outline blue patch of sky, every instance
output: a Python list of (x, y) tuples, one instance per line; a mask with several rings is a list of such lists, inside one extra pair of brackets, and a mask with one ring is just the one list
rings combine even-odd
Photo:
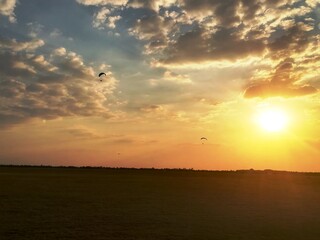
[[(302, 16), (296, 16), (292, 18), (292, 17), (285, 18), (284, 20), (290, 20), (290, 19), (294, 20), (295, 23), (301, 22), (305, 23), (309, 23), (310, 25), (310, 22), (305, 19), (309, 19), (308, 18), (316, 19), (314, 12), (312, 12)], [(284, 30), (283, 28), (279, 27), (277, 27), (273, 33), (271, 35), (268, 40), (269, 42), (273, 42), (276, 39), (284, 35), (288, 34), (288, 30)], [(314, 29), (310, 31), (306, 31), (305, 34), (312, 35), (314, 35), (317, 31), (317, 30), (314, 26)], [(312, 25), (314, 25), (313, 23)]]
[[(37, 23), (43, 26), (42, 30), (39, 34), (39, 37), (45, 40), (47, 52), (59, 47), (64, 47), (81, 55), (87, 63), (92, 61), (98, 65), (101, 63), (106, 63), (112, 66), (112, 70), (119, 71), (127, 71), (131, 72), (138, 68), (142, 67), (144, 59), (142, 54), (143, 48), (143, 43), (137, 40), (132, 36), (127, 33), (127, 28), (131, 26), (134, 21), (144, 11), (133, 11), (130, 9), (123, 11), (121, 15), (126, 15), (119, 22), (119, 26), (116, 30), (108, 29), (100, 30), (92, 26), (93, 16), (99, 9), (98, 7), (81, 5), (73, 1), (57, 0), (53, 1), (33, 0), (24, 1), (17, 5), (15, 12), (17, 17), (18, 23), (12, 24), (5, 30), (9, 36), (16, 36), (17, 39), (23, 40), (30, 39), (28, 35), (27, 23)], [(54, 38), (49, 35), (56, 29), (60, 31), (63, 35)], [(121, 33), (119, 37), (109, 33), (108, 31)], [(74, 39), (71, 42), (70, 38)]]
[[(129, 82), (139, 82), (158, 77), (163, 75), (164, 69), (149, 68), (149, 57), (143, 55), (144, 45), (146, 42), (138, 40), (135, 37), (128, 34), (128, 29), (133, 26), (136, 20), (148, 15), (156, 13), (147, 9), (137, 9), (131, 8), (117, 9), (112, 9), (114, 15), (119, 15), (122, 17), (116, 24), (116, 29), (105, 29), (101, 30), (93, 27), (92, 23), (94, 15), (101, 7), (80, 5), (74, 1), (57, 0), (53, 1), (33, 0), (29, 0), (20, 2), (15, 9), (15, 14), (17, 19), (17, 23), (12, 23), (8, 22), (7, 18), (3, 17), (5, 21), (1, 21), (0, 28), (1, 36), (10, 39), (14, 38), (18, 41), (29, 41), (33, 38), (30, 35), (31, 28), (27, 25), (30, 23), (40, 26), (37, 36), (45, 41), (45, 45), (37, 50), (37, 52), (48, 56), (54, 48), (64, 47), (68, 50), (73, 51), (81, 55), (85, 59), (85, 64), (92, 63), (96, 67), (103, 63), (111, 65), (111, 69), (117, 79), (121, 80), (122, 87)], [(57, 30), (62, 34), (54, 37), (50, 36), (50, 33)], [(121, 34), (119, 36), (108, 33), (108, 31)]]
[(175, 5), (172, 5), (168, 7), (163, 8), (165, 7), (161, 7), (159, 11), (160, 15), (163, 15), (166, 11), (173, 12), (173, 11), (179, 13), (183, 13), (183, 11), (179, 6)]
[[(118, 42), (120, 46), (125, 48), (126, 56), (118, 60), (118, 64), (112, 68), (116, 70), (115, 73), (119, 72), (118, 77), (123, 79), (126, 81), (144, 81), (153, 77), (159, 76), (159, 74), (163, 74), (163, 69), (151, 68), (149, 66), (150, 57), (143, 55), (144, 45), (147, 44), (147, 41), (142, 41), (138, 40), (134, 37), (128, 34), (128, 29), (132, 28), (137, 20), (145, 17), (150, 16), (155, 14), (155, 12), (148, 9), (141, 8), (137, 9), (129, 7), (130, 8), (118, 9), (114, 9), (113, 15), (120, 15), (121, 19), (117, 22), (115, 32), (120, 33), (120, 37), (116, 37)], [(127, 71), (122, 71), (124, 67)], [(139, 72), (143, 72), (143, 74), (139, 74)]]

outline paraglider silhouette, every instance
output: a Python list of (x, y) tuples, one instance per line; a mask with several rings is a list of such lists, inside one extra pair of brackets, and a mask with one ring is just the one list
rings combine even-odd
[(100, 72), (102, 73), (98, 73), (100, 74), (98, 75), (101, 82), (102, 82), (102, 76), (107, 76), (107, 74), (103, 72)]
[(205, 137), (201, 137), (201, 139), (200, 139), (202, 144), (204, 144), (205, 141), (207, 141), (209, 140)]

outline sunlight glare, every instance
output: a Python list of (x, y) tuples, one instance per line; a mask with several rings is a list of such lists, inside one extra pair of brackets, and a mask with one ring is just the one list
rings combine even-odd
[(288, 123), (288, 119), (287, 115), (283, 110), (277, 109), (269, 109), (260, 113), (258, 117), (258, 122), (261, 128), (269, 132), (278, 132), (282, 130), (286, 127)]

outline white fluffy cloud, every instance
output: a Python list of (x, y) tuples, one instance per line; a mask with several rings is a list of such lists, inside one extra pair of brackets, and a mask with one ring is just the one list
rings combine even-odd
[(0, 14), (4, 15), (9, 17), (9, 19), (11, 22), (15, 22), (16, 21), (14, 13), (14, 9), (16, 5), (17, 1), (15, 0), (0, 0)]
[(127, 0), (77, 0), (78, 3), (85, 5), (109, 5), (107, 4), (114, 5), (125, 5), (127, 2)]
[(168, 7), (177, 2), (176, 0), (129, 0), (128, 2), (128, 6), (135, 8), (147, 8), (155, 11), (159, 11), (160, 7)]
[(15, 39), (10, 39), (6, 40), (4, 39), (0, 39), (0, 48), (3, 49), (10, 49), (14, 51), (32, 51), (44, 45), (44, 41), (40, 39), (32, 39), (31, 41), (21, 42), (17, 42), (17, 40)]
[(98, 12), (94, 14), (93, 18), (93, 25), (95, 28), (102, 29), (109, 28), (114, 29), (116, 26), (116, 22), (121, 19), (121, 16), (117, 15), (113, 15), (112, 11), (105, 7), (102, 7)]

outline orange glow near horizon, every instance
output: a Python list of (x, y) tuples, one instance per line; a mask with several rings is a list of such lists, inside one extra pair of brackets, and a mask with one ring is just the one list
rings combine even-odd
[[(205, 114), (203, 118), (196, 121), (175, 119), (168, 121), (151, 119), (137, 120), (132, 128), (127, 122), (119, 122), (106, 124), (106, 120), (97, 118), (67, 118), (43, 122), (39, 121), (5, 131), (0, 142), (3, 147), (2, 154), (13, 163), (39, 164), (58, 165), (128, 167), (183, 168), (206, 169), (267, 169), (309, 171), (320, 170), (317, 161), (319, 157), (319, 143), (317, 139), (319, 131), (318, 120), (311, 111), (306, 111), (304, 107), (310, 103), (300, 103), (301, 99), (288, 100), (284, 99), (272, 99), (267, 101), (241, 100), (221, 104)], [(209, 140), (202, 145), (200, 139), (203, 135)], [(264, 127), (264, 121), (276, 124)], [(280, 119), (280, 124), (276, 121)], [(120, 157), (116, 154), (120, 152)]]
[[(0, 164), (99, 166), (112, 167), (221, 169), (274, 169), (304, 171), (320, 171), (320, 28), (320, 0), (296, 1), (240, 1), (225, 1), (185, 0), (173, 1), (87, 0), (46, 2), (35, 9), (29, 1), (9, 0), (7, 4), (0, 4), (0, 84)], [(201, 143), (202, 136), (207, 139)]]

